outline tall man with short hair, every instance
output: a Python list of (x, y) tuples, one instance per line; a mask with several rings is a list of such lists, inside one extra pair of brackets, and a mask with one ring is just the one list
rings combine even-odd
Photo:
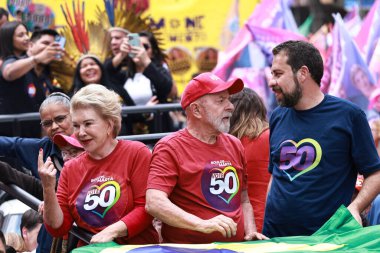
[(146, 210), (151, 214), (163, 222), (162, 235), (164, 242), (175, 243), (210, 243), (216, 241), (238, 241), (267, 238), (256, 231), (252, 207), (247, 194), (247, 181), (246, 162), (242, 145), (238, 139), (228, 134), (230, 126), (230, 119), (234, 108), (229, 99), (229, 95), (239, 92), (243, 89), (243, 82), (239, 79), (229, 82), (225, 82), (211, 73), (203, 73), (190, 81), (182, 95), (181, 104), (187, 115), (187, 127), (160, 140), (154, 149), (147, 189), (146, 200)]
[[(361, 223), (360, 212), (366, 208), (380, 191), (380, 162), (365, 114), (359, 107), (346, 100), (323, 94), (320, 89), (320, 82), (323, 75), (323, 63), (320, 53), (312, 44), (301, 41), (287, 41), (273, 48), (272, 78), (268, 85), (273, 91), (280, 106), (273, 111), (270, 120), (270, 159), (269, 170), (272, 175), (268, 196), (264, 221), (263, 233), (270, 237), (285, 236), (310, 235), (320, 228), (335, 212), (341, 205), (345, 205), (355, 218)], [(366, 177), (363, 186), (355, 200), (351, 203), (353, 193), (358, 172)]]

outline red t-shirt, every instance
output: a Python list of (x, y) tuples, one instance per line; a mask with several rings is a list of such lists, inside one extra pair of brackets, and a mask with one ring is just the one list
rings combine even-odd
[(238, 224), (237, 235), (231, 238), (225, 238), (221, 233), (217, 232), (206, 234), (195, 231), (178, 228), (163, 224), (162, 229), (163, 242), (178, 243), (209, 243), (217, 241), (244, 241), (244, 219), (241, 204), (241, 192), (246, 189), (246, 181), (245, 160), (243, 148), (239, 140), (229, 134), (220, 134), (215, 144), (207, 144), (191, 136), (188, 131), (184, 129), (164, 138), (158, 142), (154, 149), (148, 181), (148, 189), (156, 189), (168, 193), (170, 201), (185, 211), (204, 219), (209, 219), (221, 214), (231, 218)]
[(64, 216), (64, 221), (61, 227), (57, 229), (53, 229), (47, 225), (48, 232), (57, 237), (62, 236), (68, 232), (74, 222), (80, 227), (85, 229), (95, 234), (99, 232), (108, 226), (120, 220), (124, 222), (128, 229), (128, 237), (118, 238), (116, 242), (124, 244), (137, 244), (158, 243), (158, 236), (152, 225), (152, 217), (145, 212), (145, 192), (151, 154), (148, 148), (143, 144), (139, 142), (127, 141), (121, 140), (117, 145), (113, 151), (105, 158), (98, 160), (93, 159), (86, 153), (81, 154), (80, 156), (66, 163), (62, 171), (59, 181), (57, 192), (58, 201)]
[(269, 156), (269, 128), (261, 133), (258, 137), (254, 139), (250, 139), (247, 137), (242, 137), (241, 141), (245, 149), (245, 156), (247, 160), (248, 186), (248, 192), (250, 201), (253, 207), (256, 226), (258, 232), (261, 232), (262, 230), (265, 209), (267, 188), (270, 178), (270, 173), (268, 172)]

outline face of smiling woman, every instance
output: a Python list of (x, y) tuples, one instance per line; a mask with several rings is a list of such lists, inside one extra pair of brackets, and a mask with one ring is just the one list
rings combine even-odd
[(90, 84), (94, 83), (96, 84), (100, 84), (101, 75), (102, 75), (100, 67), (96, 62), (95, 60), (89, 57), (84, 59), (83, 59), (80, 64), (80, 74), (82, 81), (86, 84)]
[(112, 135), (113, 123), (109, 120), (105, 120), (94, 108), (90, 107), (83, 108), (79, 108), (72, 111), (72, 116), (74, 129), (74, 133), (77, 139), (92, 158), (99, 159), (103, 158), (109, 154), (109, 147), (113, 147), (116, 140)]
[(29, 38), (28, 33), (24, 25), (18, 25), (13, 35), (13, 44), (14, 52), (16, 55), (20, 55), (28, 50), (29, 46), (30, 39)]

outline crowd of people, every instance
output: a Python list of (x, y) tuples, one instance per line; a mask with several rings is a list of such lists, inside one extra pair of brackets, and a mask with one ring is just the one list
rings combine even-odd
[[(55, 29), (40, 29), (33, 31), (30, 37), (26, 25), (19, 21), (4, 22), (0, 30), (0, 35), (2, 39), (0, 45), (1, 72), (0, 79), (0, 114), (15, 114), (31, 112), (37, 112), (44, 99), (53, 92), (62, 92), (71, 97), (81, 88), (92, 83), (100, 84), (115, 91), (124, 105), (128, 106), (141, 105), (152, 105), (171, 102), (177, 98), (177, 90), (165, 61), (165, 55), (152, 31), (142, 31), (138, 32), (139, 40), (139, 45), (129, 45), (128, 38), (129, 31), (123, 28), (113, 27), (108, 30), (110, 56), (102, 63), (101, 56), (90, 53), (85, 53), (77, 60), (72, 81), (68, 89), (62, 89), (52, 71), (52, 65), (64, 57), (73, 57), (55, 40), (60, 36)], [(161, 118), (162, 125), (160, 127), (154, 126), (153, 114), (130, 114), (123, 121), (122, 134), (135, 134), (152, 133), (160, 131), (167, 132), (175, 130), (172, 118), (165, 112), (155, 116)], [(39, 124), (32, 122), (27, 122), (22, 124), (18, 134), (22, 137), (41, 137), (41, 130)], [(0, 136), (15, 136), (11, 123), (0, 123)]]
[[(1, 62), (0, 85), (0, 114), (9, 114), (39, 111), (41, 125), (23, 125), (22, 136), (13, 137), (9, 125), (0, 125), (0, 155), (14, 160), (30, 173), (26, 174), (11, 164), (0, 162), (0, 181), (20, 186), (42, 201), (34, 225), (21, 230), (24, 241), (38, 232), (38, 252), (49, 252), (58, 238), (64, 238), (60, 252), (64, 252), (68, 233), (73, 224), (93, 234), (91, 243), (115, 241), (122, 244), (191, 243), (209, 243), (217, 241), (236, 242), (265, 239), (282, 236), (310, 235), (320, 228), (341, 205), (345, 205), (358, 222), (362, 223), (362, 212), (369, 207), (380, 191), (380, 162), (378, 150), (379, 139), (380, 92), (374, 90), (369, 104), (373, 117), (368, 124), (367, 115), (355, 104), (321, 92), (320, 84), (323, 73), (323, 63), (320, 53), (312, 44), (301, 41), (287, 41), (274, 47), (269, 87), (274, 93), (278, 106), (268, 119), (267, 108), (258, 94), (245, 86), (241, 78), (226, 82), (210, 72), (199, 74), (188, 83), (181, 97), (181, 106), (185, 112), (186, 126), (175, 132), (169, 112), (157, 115), (145, 114), (121, 117), (122, 105), (151, 105), (167, 102), (176, 96), (176, 88), (156, 39), (151, 32), (139, 31), (140, 45), (131, 45), (127, 30), (118, 26), (109, 29), (111, 56), (103, 63), (96, 54), (83, 54), (77, 61), (71, 89), (65, 92), (54, 85), (50, 64), (61, 59), (66, 51), (56, 41), (57, 31), (49, 29), (34, 31), (30, 39), (26, 26), (18, 21), (4, 22), (0, 30), (0, 56)], [(151, 117), (162, 117), (163, 131), (174, 131), (157, 143), (151, 151), (144, 143), (117, 139), (120, 133), (131, 134), (151, 133), (156, 131)], [(358, 174), (364, 175), (364, 182), (359, 192), (353, 197)], [(379, 204), (375, 200), (370, 220), (378, 220)], [(0, 252), (6, 252), (2, 244), (12, 246), (8, 240), (0, 240)], [(26, 242), (21, 249), (28, 250), (37, 245)]]

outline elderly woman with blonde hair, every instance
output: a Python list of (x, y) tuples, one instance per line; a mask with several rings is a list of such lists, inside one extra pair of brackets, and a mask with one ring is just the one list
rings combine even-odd
[(269, 124), (267, 120), (267, 111), (262, 100), (256, 92), (248, 88), (244, 88), (241, 92), (230, 96), (230, 101), (234, 104), (235, 110), (231, 118), (231, 122), (230, 133), (240, 139), (245, 149), (245, 154), (247, 161), (248, 183), (248, 193), (254, 212), (255, 223), (257, 227), (257, 231), (261, 233), (263, 223), (266, 199), (267, 188), (270, 179), (270, 175), (268, 171), (269, 155)]
[(101, 85), (91, 84), (79, 90), (73, 97), (71, 101), (71, 113), (75, 136), (85, 150), (81, 155), (65, 164), (61, 174), (56, 196), (54, 192), (55, 178), (56, 171), (49, 160), (39, 168), (40, 175), (44, 190), (44, 222), (49, 232), (54, 236), (61, 236), (67, 233), (74, 222), (80, 227), (95, 234), (91, 239), (91, 243), (115, 241), (121, 244), (145, 244), (158, 242), (158, 236), (152, 225), (152, 217), (145, 212), (145, 193), (151, 153), (145, 145), (139, 142), (120, 140), (116, 139), (121, 127), (121, 106), (118, 95), (114, 92)]

